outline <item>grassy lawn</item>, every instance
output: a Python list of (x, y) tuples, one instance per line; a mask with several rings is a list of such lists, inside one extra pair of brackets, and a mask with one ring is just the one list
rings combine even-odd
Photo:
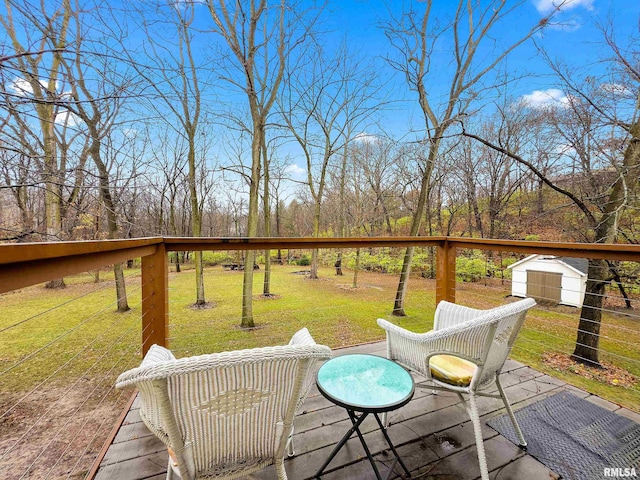
[[(205, 270), (206, 297), (212, 308), (193, 309), (195, 279), (191, 270), (170, 274), (170, 346), (179, 356), (286, 343), (295, 331), (306, 326), (317, 341), (333, 348), (385, 339), (384, 332), (376, 325), (376, 318), (383, 317), (413, 331), (425, 331), (431, 328), (435, 304), (435, 282), (417, 277), (411, 279), (406, 305), (407, 317), (399, 318), (390, 315), (397, 284), (397, 276), (365, 272), (359, 274), (358, 289), (351, 288), (352, 272), (348, 271), (341, 277), (335, 276), (333, 269), (320, 269), (320, 280), (311, 280), (298, 272), (309, 267), (273, 266), (271, 291), (276, 298), (266, 299), (258, 297), (262, 293), (263, 271), (256, 271), (254, 289), (254, 314), (256, 329), (240, 330), (240, 302), (242, 291), (242, 272), (224, 270), (220, 267), (212, 267)], [(115, 299), (108, 272), (101, 273), (102, 282), (96, 285), (89, 274), (68, 279), (66, 290), (53, 291), (37, 286), (0, 296), (3, 315), (0, 321), (0, 348), (0, 387), (2, 392), (27, 392), (43, 385), (68, 386), (99, 378), (103, 388), (110, 388), (117, 374), (137, 364), (140, 358), (140, 275), (138, 270), (127, 271), (131, 312), (115, 313)], [(542, 361), (544, 352), (555, 350), (571, 353), (577, 324), (577, 310), (566, 307), (538, 308), (531, 312), (512, 355), (515, 359), (624, 406), (640, 412), (640, 386), (612, 385), (556, 368)], [(621, 366), (640, 378), (640, 334), (637, 327), (639, 321), (617, 314), (606, 314), (603, 323), (603, 359)], [(505, 303), (505, 288), (471, 284), (458, 284), (457, 302), (481, 308)]]
[[(306, 267), (288, 266), (276, 266), (273, 270), (270, 290), (276, 299), (261, 299), (264, 274), (259, 270), (254, 277), (254, 317), (256, 328), (249, 331), (239, 330), (242, 272), (224, 271), (215, 268), (207, 271), (205, 280), (207, 301), (213, 302), (215, 306), (208, 310), (192, 310), (194, 278), (190, 273), (172, 274), (170, 280), (170, 339), (172, 348), (182, 355), (241, 348), (287, 343), (294, 332), (306, 326), (317, 341), (335, 348), (384, 339), (384, 332), (375, 324), (378, 317), (389, 318), (397, 281), (396, 277), (365, 272), (359, 274), (358, 289), (351, 288), (352, 274), (336, 277), (333, 269), (320, 269), (320, 280), (311, 280), (299, 272)], [(403, 320), (404, 325), (428, 328), (434, 311), (435, 294), (432, 282), (417, 278), (411, 282), (407, 301), (409, 317)]]

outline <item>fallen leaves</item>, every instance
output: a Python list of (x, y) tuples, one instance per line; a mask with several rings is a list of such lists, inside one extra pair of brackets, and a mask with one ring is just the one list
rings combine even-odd
[(595, 380), (608, 385), (630, 388), (634, 387), (638, 382), (638, 378), (633, 375), (624, 369), (606, 362), (601, 362), (603, 368), (590, 367), (572, 360), (569, 355), (557, 352), (548, 352), (542, 355), (542, 360), (545, 365), (557, 371), (568, 373), (573, 373), (584, 378)]

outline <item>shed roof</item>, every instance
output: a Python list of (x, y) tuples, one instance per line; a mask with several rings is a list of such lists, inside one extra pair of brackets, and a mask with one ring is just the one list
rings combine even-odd
[(588, 269), (588, 260), (584, 258), (566, 257), (560, 257), (537, 254), (533, 254), (507, 267), (508, 268), (513, 268), (520, 265), (530, 261), (538, 257), (544, 257), (544, 259), (552, 260), (555, 262), (559, 262), (564, 264), (578, 273), (582, 275), (587, 275)]
[(568, 257), (558, 257), (557, 259), (576, 269), (585, 274), (587, 274), (588, 270), (588, 259), (584, 258)]

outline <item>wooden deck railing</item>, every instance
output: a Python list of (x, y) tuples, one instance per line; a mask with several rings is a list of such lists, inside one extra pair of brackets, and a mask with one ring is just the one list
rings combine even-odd
[(597, 259), (636, 261), (640, 263), (640, 245), (560, 243), (444, 237), (321, 238), (190, 238), (155, 237), (140, 239), (19, 244), (0, 245), (0, 294), (16, 289), (139, 257), (142, 259), (142, 311), (143, 353), (154, 343), (166, 346), (168, 327), (168, 276), (167, 253), (174, 251), (222, 251), (282, 249), (410, 247), (436, 247), (437, 254), (436, 303), (442, 300), (455, 301), (456, 249), (502, 250), (512, 252), (529, 254), (533, 253)]

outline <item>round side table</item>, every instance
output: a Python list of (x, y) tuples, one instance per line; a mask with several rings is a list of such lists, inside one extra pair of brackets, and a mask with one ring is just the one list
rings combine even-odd
[(388, 445), (395, 456), (395, 460), (389, 472), (388, 479), (398, 462), (406, 473), (406, 478), (410, 478), (410, 472), (399, 456), (377, 414), (393, 411), (407, 404), (414, 395), (415, 387), (413, 379), (405, 369), (396, 363), (383, 357), (365, 354), (350, 354), (333, 358), (322, 365), (317, 374), (316, 383), (321, 394), (333, 403), (346, 409), (353, 426), (348, 430), (315, 475), (316, 479), (320, 477), (327, 466), (352, 435), (356, 433), (374, 470), (377, 479), (383, 480), (360, 430), (360, 425), (369, 414), (373, 414)]

